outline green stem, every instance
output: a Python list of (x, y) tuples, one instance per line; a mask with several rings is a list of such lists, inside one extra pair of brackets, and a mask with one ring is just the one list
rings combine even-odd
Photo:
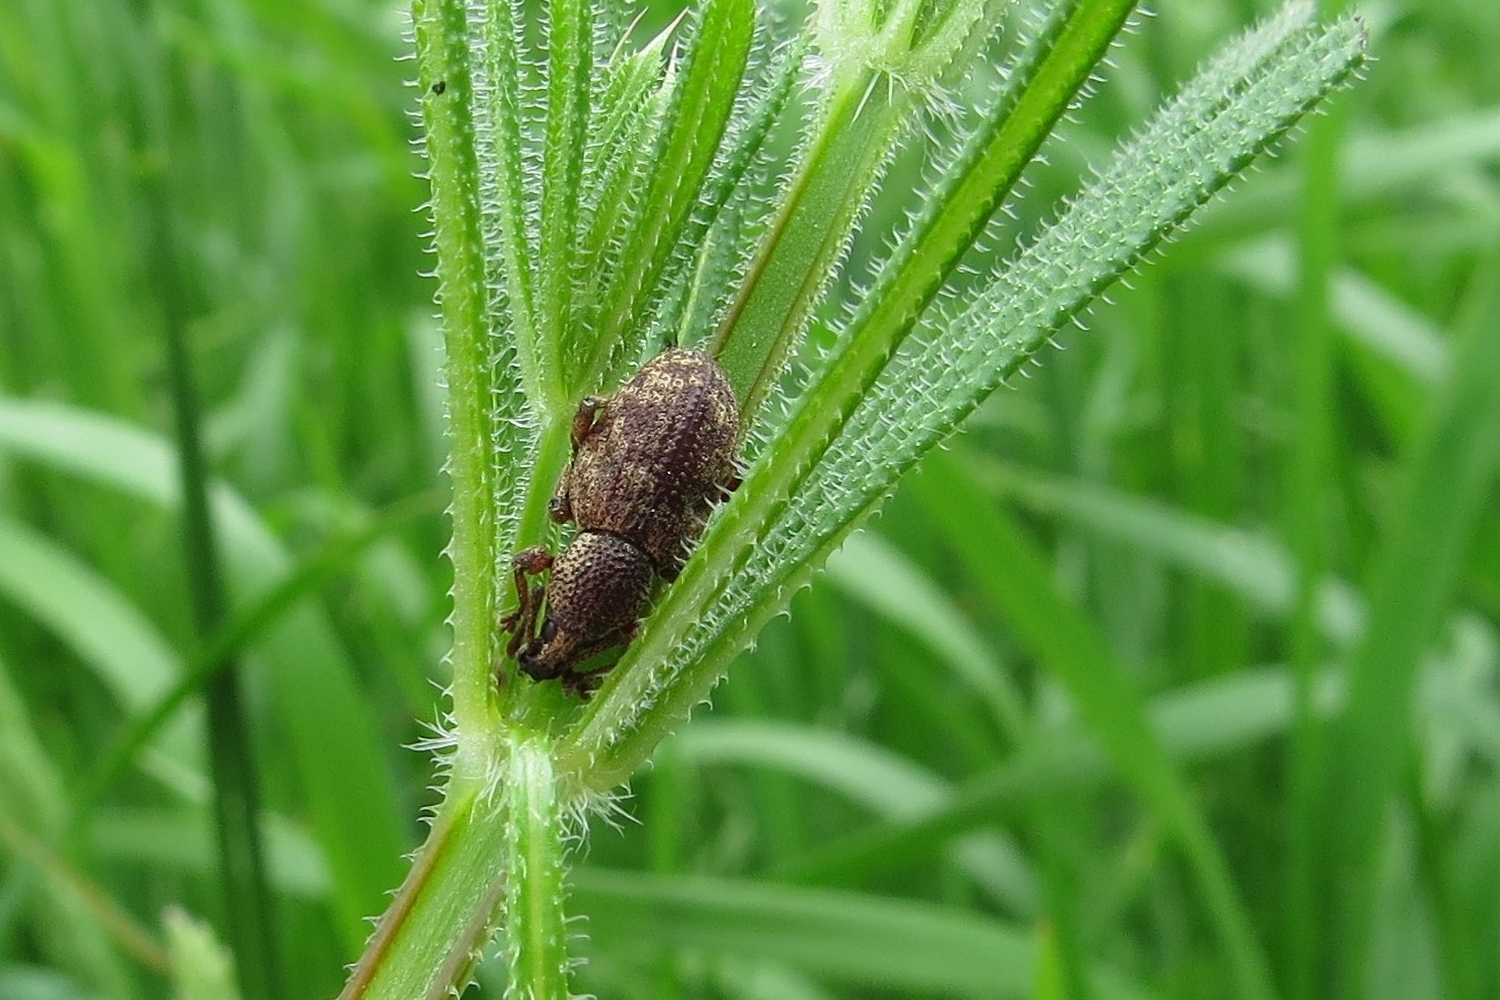
[(911, 107), (909, 93), (894, 101), (878, 85), (878, 75), (872, 72), (848, 83), (831, 98), (799, 174), (786, 191), (780, 211), (710, 345), (740, 398), (746, 424), (773, 388), (785, 358), (837, 266), (848, 233)]
[(1331, 383), (1333, 332), (1328, 313), (1329, 278), (1336, 261), (1338, 157), (1341, 131), (1336, 116), (1314, 122), (1304, 152), (1304, 181), (1299, 218), (1301, 272), (1297, 303), (1299, 333), (1294, 357), (1296, 433), (1289, 435), (1289, 537), (1298, 573), (1296, 599), (1290, 626), (1290, 646), (1294, 701), (1293, 723), (1288, 744), (1288, 851), (1284, 905), (1288, 995), (1294, 1000), (1310, 1000), (1321, 995), (1317, 958), (1326, 914), (1319, 874), (1324, 821), (1321, 779), (1324, 737), (1314, 701), (1316, 679), (1326, 653), (1317, 618), (1317, 597), (1329, 560), (1327, 536), (1330, 525)]
[(512, 1000), (567, 1000), (569, 972), (567, 945), (564, 830), (549, 742), (538, 738), (521, 738), (512, 743), (507, 790), (507, 816), (505, 846), (510, 877), (504, 907), (510, 977), (506, 996)]
[(543, 148), (536, 316), (539, 336), (539, 351), (546, 359), (546, 370), (555, 377), (546, 386), (554, 395), (547, 400), (549, 411), (564, 405), (574, 383), (559, 354), (576, 319), (574, 305), (578, 227), (578, 206), (589, 104), (589, 80), (593, 54), (591, 6), (588, 0), (550, 0), (547, 21), (548, 90)]
[(483, 246), (479, 214), (468, 25), (462, 0), (415, 0), (413, 10), (422, 110), (427, 137), (440, 300), (445, 338), (451, 456), (453, 539), (447, 551), (454, 567), (452, 685), (455, 740), (444, 797), (429, 836), (346, 985), (340, 998), (441, 998), (466, 985), (478, 950), (487, 941), (503, 884), (502, 824), (488, 807), (506, 747), (497, 744), (491, 660), (496, 599), (491, 394)]
[(476, 955), (488, 939), (505, 886), (504, 819), (491, 804), (494, 794), (487, 764), (504, 754), (503, 748), (492, 746), (493, 755), (459, 753), (427, 841), (419, 850), (409, 873), (353, 970), (338, 1000), (442, 1000), (463, 989), (469, 980)]
[[(225, 654), (204, 688), (220, 880), (223, 888), (229, 943), (235, 955), (238, 986), (247, 1000), (272, 1000), (283, 995), (281, 968), (260, 834), (258, 773), (242, 702), (237, 661)], [(175, 429), (182, 500), (183, 542), (197, 644), (207, 648), (227, 618), (227, 600), (208, 495), (209, 473), (201, 436), (201, 414), (185, 327), (186, 323), (176, 270), (175, 242), (163, 192), (155, 192), (156, 251), (151, 257), (161, 308), (170, 388), (175, 410)]]
[(448, 552), (454, 568), (452, 678), (453, 718), (460, 738), (484, 731), (493, 719), (491, 667), (496, 595), (494, 546), (491, 393), (483, 247), (478, 206), (478, 166), (475, 152), (469, 36), (464, 4), (458, 0), (415, 0), (413, 8), (421, 105), (427, 138), (440, 301), (445, 339), (451, 455), (447, 468), (453, 484), (453, 536)]

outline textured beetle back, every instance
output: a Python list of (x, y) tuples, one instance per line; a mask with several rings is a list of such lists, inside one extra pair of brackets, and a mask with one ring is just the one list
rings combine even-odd
[[(726, 377), (714, 358), (696, 350), (672, 349), (652, 360), (610, 398), (583, 400), (573, 422), (574, 454), (551, 505), (555, 519), (576, 521), (579, 534), (555, 559), (539, 548), (518, 554), (515, 561), (520, 608), (505, 619), (517, 631), (516, 656), (522, 671), (536, 680), (560, 678), (574, 690), (588, 691), (599, 672), (579, 673), (578, 666), (612, 646), (628, 643), (649, 603), (654, 574), (673, 579), (720, 490), (731, 483), (739, 429), (738, 405)], [(529, 590), (525, 576), (551, 566), (546, 588)], [(545, 594), (546, 615), (539, 629), (532, 633)]]
[(735, 397), (719, 365), (709, 356), (696, 350), (672, 349), (652, 360), (605, 402), (590, 434), (579, 446), (568, 475), (569, 498), (580, 529), (601, 529), (632, 539), (646, 551), (659, 570), (670, 575), (678, 565), (684, 541), (695, 536), (718, 488), (731, 477), (738, 432), (738, 415)]

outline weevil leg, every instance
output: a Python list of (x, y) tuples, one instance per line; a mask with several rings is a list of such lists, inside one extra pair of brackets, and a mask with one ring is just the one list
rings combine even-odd
[[(574, 662), (583, 662), (601, 652), (619, 646), (628, 646), (639, 633), (640, 622), (632, 622), (579, 647), (575, 654)], [(561, 683), (568, 692), (586, 697), (596, 689), (603, 678), (613, 667), (613, 662), (589, 671), (578, 671), (570, 670), (561, 676)]]
[(572, 522), (574, 518), (569, 488), (572, 465), (565, 470), (553, 496), (549, 501), (548, 507), (549, 515), (554, 522), (564, 524)]
[(605, 397), (588, 396), (581, 401), (572, 421), (571, 428), (571, 443), (575, 452), (592, 434), (596, 426), (599, 413), (604, 407), (607, 401)]
[(522, 645), (535, 634), (537, 619), (545, 597), (546, 584), (531, 587), (528, 577), (550, 569), (554, 561), (552, 554), (542, 547), (531, 547), (516, 554), (513, 558), (514, 580), (519, 603), (516, 609), (502, 617), (499, 622), (499, 629), (513, 634), (506, 648), (507, 655), (514, 658)]
[(550, 618), (543, 622), (539, 632), (525, 642), (516, 658), (520, 671), (535, 681), (545, 681), (561, 677), (568, 668), (567, 658), (549, 657), (544, 655), (548, 650), (548, 646), (556, 640), (555, 624)]

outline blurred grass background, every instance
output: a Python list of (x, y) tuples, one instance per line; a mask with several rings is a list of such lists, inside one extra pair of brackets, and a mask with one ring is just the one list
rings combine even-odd
[[(599, 827), (577, 874), (576, 910), (589, 915), (582, 986), (606, 997), (1227, 997), (1232, 979), (1202, 899), (1156, 816), (1117, 777), (1142, 762), (1100, 751), (1128, 731), (1137, 696), (1210, 820), (1283, 996), (1308, 1000), (1338, 982), (1353, 996), (1475, 1000), (1500, 996), (1500, 542), (1494, 444), (1500, 437), (1500, 7), (1487, 0), (1367, 4), (1377, 62), (1299, 144), (1242, 185), (1024, 382), (996, 397), (741, 661), (714, 701), (635, 783), (624, 830)], [(400, 10), (364, 0), (8, 0), (0, 6), (0, 998), (165, 996), (162, 913), (173, 905), (223, 927), (196, 675), (211, 657), (195, 640), (179, 523), (164, 326), (179, 323), (191, 343), (262, 794), (287, 995), (332, 996), (424, 829), (431, 760), (408, 749), (436, 716), (446, 629), (439, 339), (426, 280)], [(1018, 215), (1034, 220), (1206, 55), (1267, 5), (1164, 0), (1116, 55), (1108, 81), (1036, 172)], [(1080, 657), (1125, 679), (1123, 705), (1076, 713), (1053, 678)], [(142, 718), (183, 695), (186, 707), (137, 746)], [(473, 995), (501, 995), (494, 962)]]

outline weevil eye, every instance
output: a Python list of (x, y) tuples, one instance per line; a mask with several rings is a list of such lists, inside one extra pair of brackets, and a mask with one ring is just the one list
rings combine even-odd
[(544, 623), (540, 630), (539, 637), (542, 643), (549, 643), (555, 639), (557, 634), (557, 627), (555, 621), (549, 618)]

